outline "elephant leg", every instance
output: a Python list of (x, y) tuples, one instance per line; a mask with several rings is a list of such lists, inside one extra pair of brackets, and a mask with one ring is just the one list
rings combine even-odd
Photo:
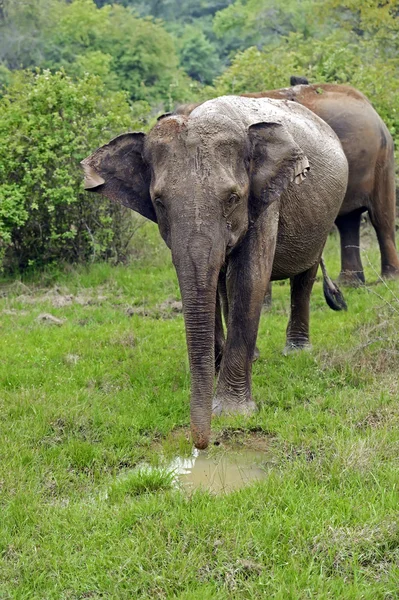
[(395, 228), (396, 206), (394, 171), (394, 167), (389, 164), (385, 168), (380, 171), (376, 183), (372, 205), (369, 210), (371, 222), (376, 232), (381, 254), (381, 273), (383, 277), (399, 277), (399, 261), (395, 241)]
[[(219, 276), (218, 289), (218, 295), (219, 295), (225, 324), (227, 325), (228, 322), (229, 308), (226, 279), (226, 272), (224, 268)], [(258, 347), (256, 345), (254, 352), (253, 359), (254, 363), (259, 358), (260, 354)], [(265, 299), (269, 290), (271, 295), (271, 283), (269, 283), (266, 294)], [(219, 366), (216, 370), (217, 373), (219, 371), (220, 363)], [(224, 333), (223, 335), (223, 347), (224, 345)]]
[(338, 216), (335, 222), (340, 233), (341, 247), (341, 272), (339, 278), (341, 284), (355, 287), (365, 283), (363, 268), (360, 256), (360, 223), (362, 210), (358, 210), (342, 216)]
[(287, 339), (284, 353), (287, 354), (291, 351), (305, 349), (310, 347), (309, 336), (310, 297), (313, 285), (316, 278), (319, 263), (317, 263), (306, 271), (291, 278), (291, 312), (287, 330)]
[(265, 293), (270, 279), (276, 243), (278, 220), (278, 203), (268, 208), (268, 218), (257, 224), (240, 246), (238, 252), (232, 254), (229, 260), (227, 275), (228, 316), (227, 337), (213, 407), (213, 414), (230, 413), (249, 414), (257, 408), (251, 397), (251, 384), (252, 366), (260, 317)]

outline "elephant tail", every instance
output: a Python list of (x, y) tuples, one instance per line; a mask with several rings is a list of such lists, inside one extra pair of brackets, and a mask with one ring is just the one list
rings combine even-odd
[(336, 311), (347, 310), (347, 305), (345, 301), (344, 297), (342, 293), (336, 284), (332, 281), (327, 272), (325, 264), (322, 257), (320, 260), (320, 265), (322, 270), (323, 278), (323, 290), (326, 302), (331, 309)]
[(290, 84), (291, 86), (302, 85), (309, 85), (309, 82), (307, 78), (306, 77), (296, 76), (291, 76), (290, 79)]

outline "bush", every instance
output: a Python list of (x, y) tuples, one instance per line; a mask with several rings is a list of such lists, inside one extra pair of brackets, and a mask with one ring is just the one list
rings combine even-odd
[(100, 78), (88, 74), (76, 82), (61, 72), (52, 73), (45, 71), (36, 73), (16, 72), (0, 103), (0, 267), (9, 271), (39, 266), (56, 261), (80, 262), (95, 259), (113, 258), (120, 261), (125, 251), (129, 235), (129, 221), (132, 217), (131, 211), (125, 216), (125, 209), (98, 195), (90, 195), (84, 191), (80, 161), (98, 146), (120, 133), (140, 127), (140, 122), (133, 114), (148, 113), (149, 107), (143, 102), (129, 106), (125, 93), (106, 92)]
[(397, 149), (399, 149), (399, 93), (397, 83), (399, 72), (399, 63), (397, 58), (388, 59), (382, 52), (375, 40), (363, 40), (351, 32), (343, 30), (333, 32), (322, 39), (306, 38), (301, 34), (293, 33), (260, 50), (253, 46), (235, 56), (231, 66), (215, 82), (217, 95), (269, 90), (288, 86), (290, 75), (306, 76), (312, 84), (325, 82), (349, 84), (357, 88), (367, 96), (387, 125), (395, 140)]

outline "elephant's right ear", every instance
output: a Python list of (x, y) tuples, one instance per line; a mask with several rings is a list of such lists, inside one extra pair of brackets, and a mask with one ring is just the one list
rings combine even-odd
[(142, 156), (145, 137), (144, 133), (129, 133), (118, 136), (105, 145), (99, 148), (91, 155), (81, 162), (85, 175), (85, 189), (90, 191), (97, 192), (139, 213), (152, 221), (157, 222), (156, 214), (151, 201), (149, 189), (150, 185), (150, 170)]

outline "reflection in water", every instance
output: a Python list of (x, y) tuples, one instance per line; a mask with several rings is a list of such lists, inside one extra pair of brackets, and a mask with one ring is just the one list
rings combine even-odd
[(252, 481), (264, 479), (267, 473), (259, 466), (265, 459), (265, 454), (249, 450), (218, 452), (209, 455), (207, 451), (201, 451), (194, 449), (192, 456), (188, 458), (178, 457), (171, 462), (167, 469), (176, 474), (176, 481), (181, 483), (185, 488), (192, 490), (200, 488), (216, 493), (226, 493), (240, 488)]

